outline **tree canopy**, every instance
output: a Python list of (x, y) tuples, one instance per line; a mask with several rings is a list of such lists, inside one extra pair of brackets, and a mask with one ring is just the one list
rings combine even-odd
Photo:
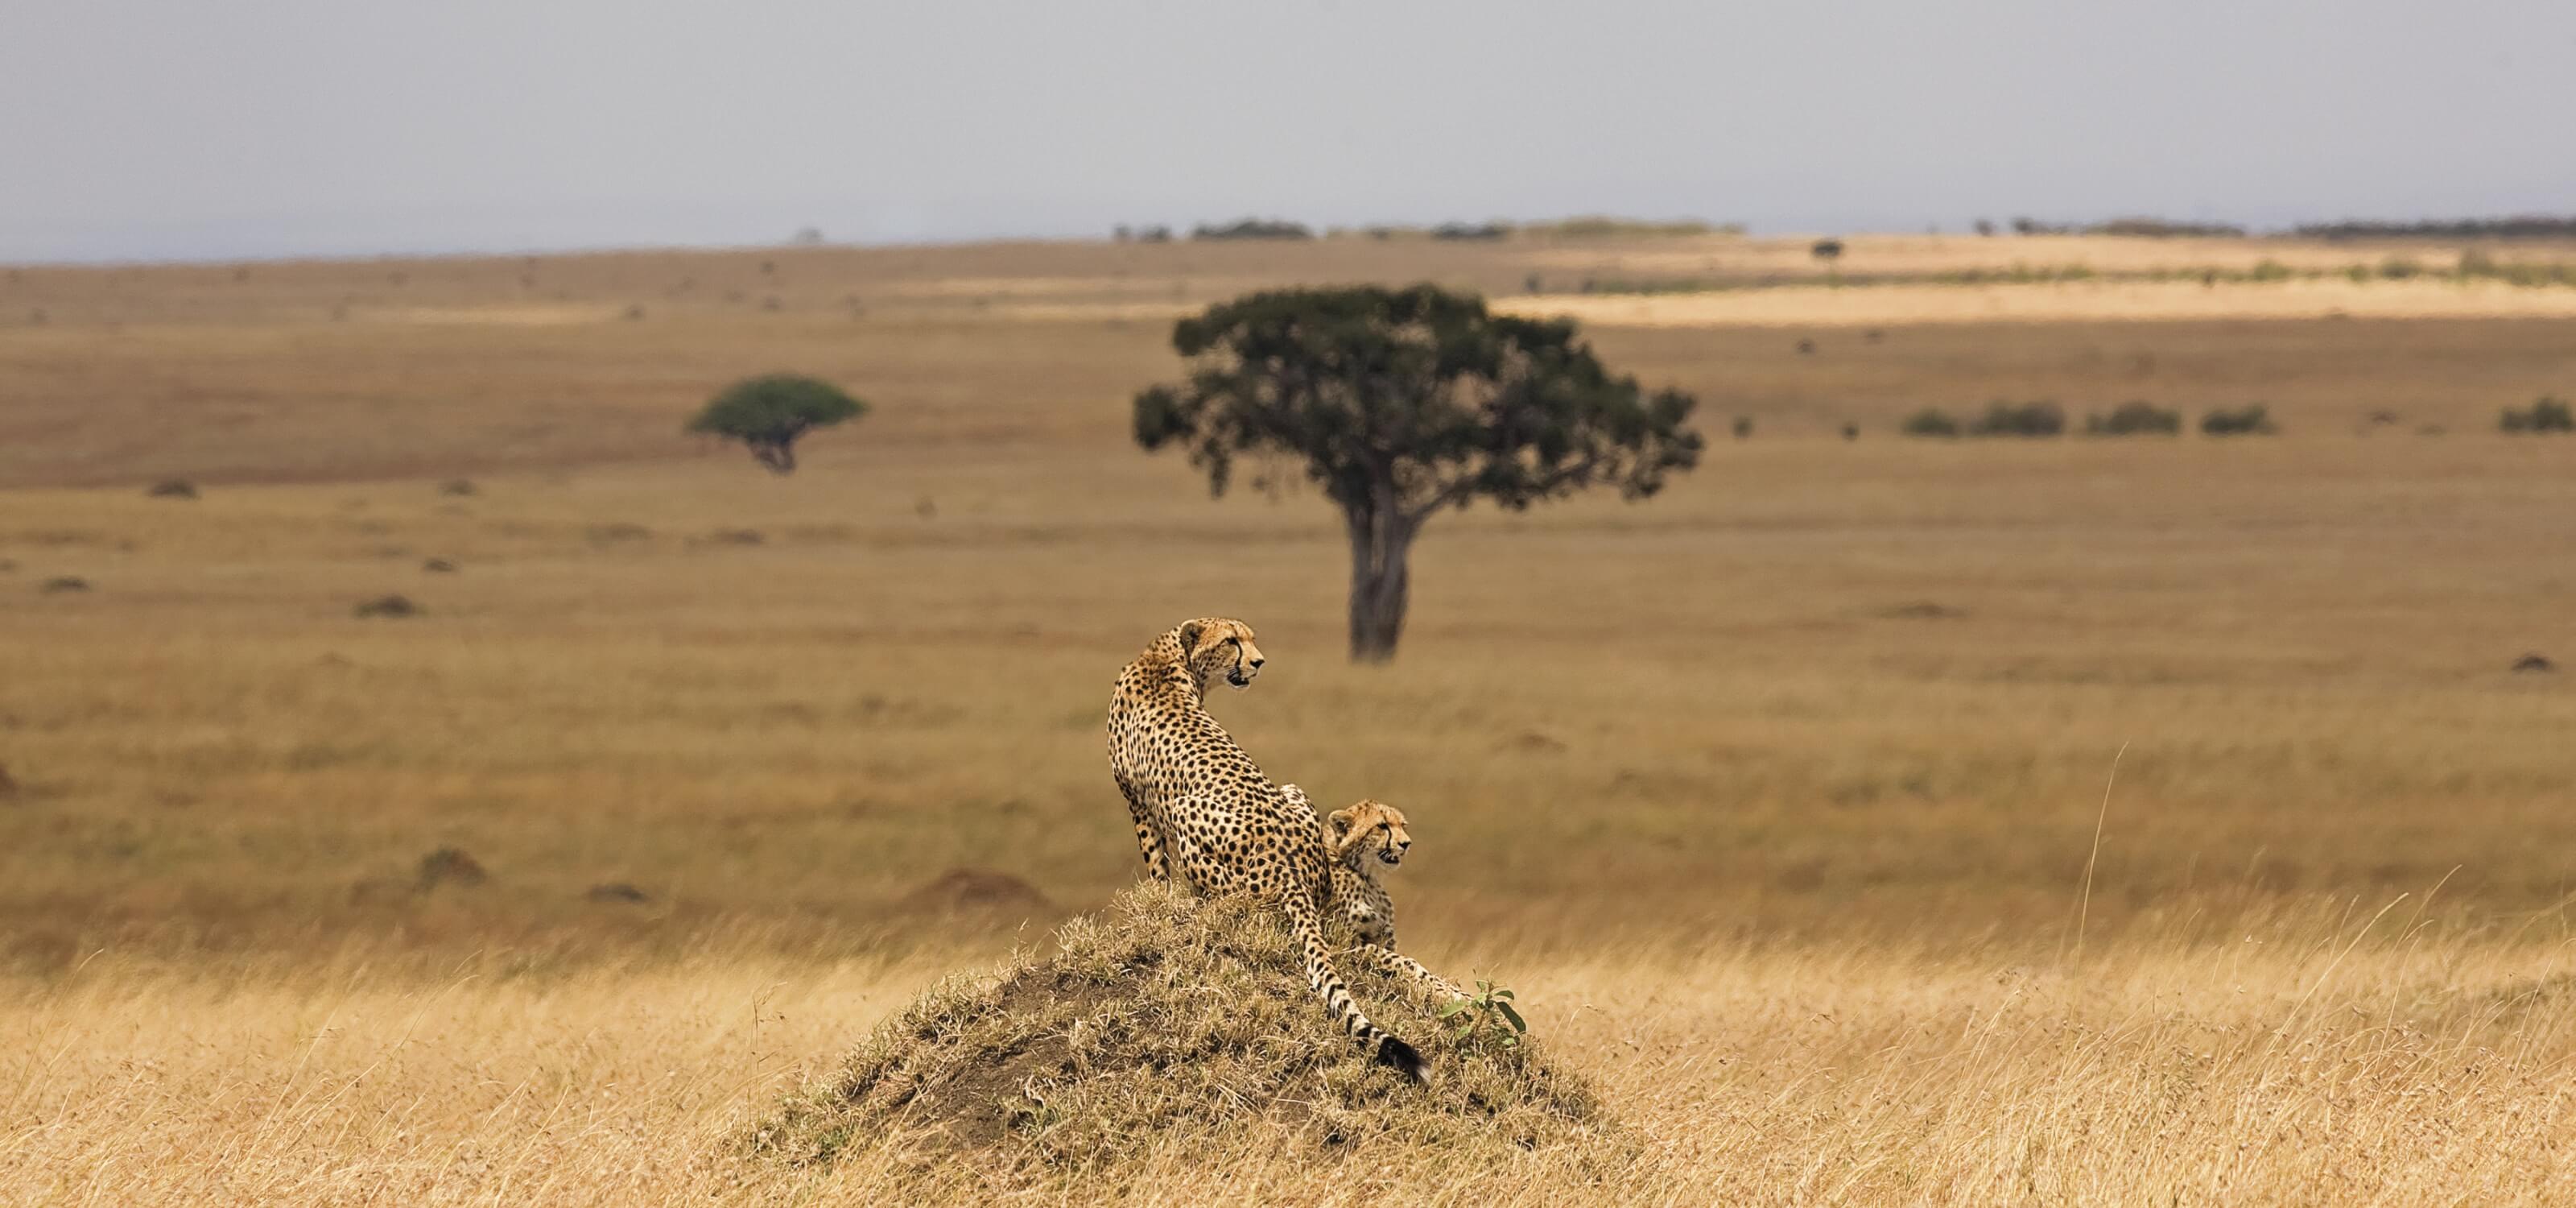
[(1687, 424), (1696, 402), (1678, 389), (1650, 390), (1603, 367), (1571, 321), (1493, 314), (1482, 300), (1424, 285), (1395, 289), (1373, 286), (1265, 291), (1222, 303), (1175, 325), (1173, 347), (1189, 364), (1185, 382), (1146, 389), (1133, 402), (1134, 438), (1148, 451), (1179, 445), (1220, 496), (1230, 487), (1238, 460), (1289, 459), (1346, 514), (1354, 551), (1352, 655), (1369, 661), (1391, 656), (1402, 621), (1406, 588), (1405, 553), (1422, 524), (1438, 511), (1484, 499), (1513, 510), (1589, 488), (1610, 486), (1632, 501), (1654, 495), (1672, 473), (1695, 467), (1704, 442)]
[(793, 445), (810, 431), (859, 418), (867, 413), (868, 405), (830, 383), (817, 378), (791, 374), (770, 374), (742, 380), (719, 392), (687, 425), (688, 432), (713, 435), (743, 443), (760, 463), (780, 475), (792, 472), (796, 464)]

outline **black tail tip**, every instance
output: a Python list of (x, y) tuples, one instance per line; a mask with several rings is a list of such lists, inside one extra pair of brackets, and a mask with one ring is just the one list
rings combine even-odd
[(1417, 1083), (1427, 1083), (1426, 1065), (1421, 1055), (1414, 1047), (1397, 1037), (1390, 1035), (1381, 1038), (1376, 1055), (1376, 1061), (1395, 1069)]

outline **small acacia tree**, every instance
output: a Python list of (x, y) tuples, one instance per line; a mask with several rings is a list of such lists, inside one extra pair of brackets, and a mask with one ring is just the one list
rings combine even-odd
[(812, 430), (859, 418), (867, 412), (867, 405), (830, 383), (816, 378), (790, 374), (772, 374), (745, 379), (721, 391), (687, 424), (687, 432), (713, 435), (745, 444), (760, 463), (779, 475), (795, 470), (794, 444)]
[(1344, 514), (1350, 546), (1349, 650), (1354, 661), (1385, 661), (1397, 648), (1409, 597), (1408, 552), (1429, 517), (1483, 497), (1512, 510), (1595, 486), (1613, 486), (1632, 501), (1656, 494), (1670, 474), (1696, 465), (1704, 442), (1687, 424), (1696, 401), (1678, 390), (1649, 391), (1604, 369), (1571, 322), (1490, 314), (1481, 299), (1421, 285), (1270, 291), (1247, 295), (1177, 323), (1172, 345), (1190, 363), (1186, 382), (1148, 388), (1134, 399), (1134, 437), (1147, 451), (1180, 444), (1219, 496), (1227, 489), (1237, 457), (1294, 462)]

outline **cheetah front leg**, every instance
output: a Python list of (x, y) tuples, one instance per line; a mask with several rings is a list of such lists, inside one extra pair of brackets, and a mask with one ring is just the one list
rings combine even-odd
[(1140, 793), (1120, 777), (1119, 786), (1129, 805), (1141, 854), (1153, 880), (1167, 882), (1172, 879), (1171, 859), (1160, 831), (1142, 801)]
[(1386, 947), (1366, 943), (1355, 946), (1353, 953), (1386, 973), (1413, 977), (1451, 999), (1468, 997), (1465, 991), (1411, 958)]

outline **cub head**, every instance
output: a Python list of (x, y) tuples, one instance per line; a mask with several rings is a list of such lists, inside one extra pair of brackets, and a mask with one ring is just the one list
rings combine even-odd
[(1265, 660), (1255, 643), (1254, 629), (1242, 621), (1230, 618), (1212, 617), (1185, 621), (1176, 631), (1184, 663), (1202, 690), (1211, 678), (1220, 678), (1237, 690), (1249, 687)]
[(1365, 799), (1330, 815), (1331, 821), (1341, 836), (1357, 836), (1362, 850), (1374, 848), (1378, 860), (1389, 865), (1399, 864), (1410, 844), (1406, 818), (1401, 810), (1373, 799)]

